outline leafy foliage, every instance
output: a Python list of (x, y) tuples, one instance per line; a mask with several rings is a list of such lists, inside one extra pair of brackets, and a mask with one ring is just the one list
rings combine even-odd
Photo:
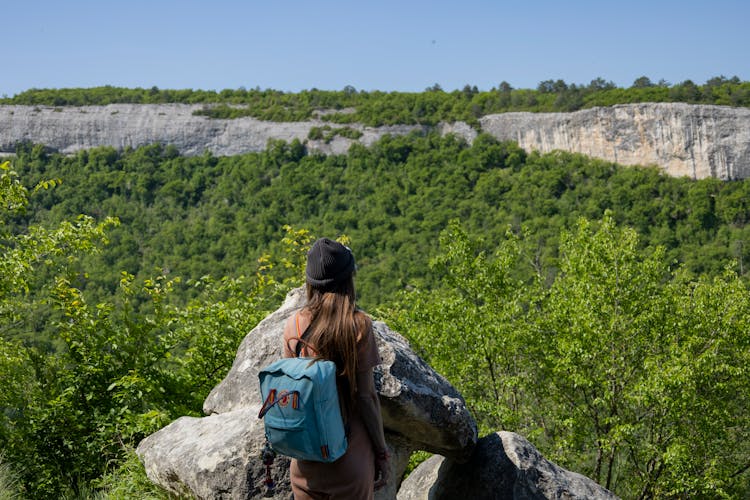
[(486, 431), (504, 427), (529, 435), (548, 456), (593, 478), (626, 498), (701, 497), (741, 497), (747, 493), (750, 375), (747, 324), (750, 319), (750, 291), (733, 271), (711, 279), (688, 280), (664, 263), (664, 248), (640, 251), (636, 232), (616, 225), (609, 214), (597, 225), (582, 218), (572, 232), (564, 232), (560, 241), (560, 273), (547, 287), (544, 274), (524, 283), (509, 278), (518, 265), (527, 265), (524, 240), (511, 235), (490, 258), (479, 241), (470, 238), (455, 221), (442, 236), (441, 252), (432, 264), (435, 269), (448, 265), (443, 288), (405, 293), (398, 308), (386, 311), (387, 316), (464, 395)]
[[(90, 303), (76, 283), (80, 254), (95, 252), (104, 239), (104, 231), (115, 222), (109, 218), (98, 224), (87, 218), (80, 218), (74, 224), (64, 222), (50, 230), (32, 224), (22, 233), (7, 232), (2, 242), (2, 288), (0, 292), (1, 329), (0, 348), (0, 374), (4, 384), (0, 399), (0, 440), (6, 459), (20, 476), (27, 496), (45, 498), (82, 493), (90, 481), (102, 475), (109, 462), (119, 460), (128, 447), (180, 415), (198, 415), (204, 397), (230, 368), (240, 339), (268, 312), (268, 298), (277, 298), (275, 275), (228, 278), (215, 282), (208, 278), (187, 283), (196, 295), (183, 306), (174, 294), (180, 280), (159, 276), (138, 281), (129, 273), (121, 273), (118, 291), (105, 302)], [(46, 331), (57, 350), (45, 350), (43, 345), (20, 341), (32, 326), (24, 314), (39, 309), (48, 311)], [(5, 164), (2, 195), (15, 201), (8, 205), (16, 212), (28, 203), (17, 177)]]
[[(120, 291), (111, 302), (89, 306), (80, 292), (65, 280), (58, 278), (52, 299), (65, 318), (54, 329), (65, 344), (65, 350), (42, 361), (44, 372), (35, 374), (43, 393), (24, 409), (28, 420), (12, 422), (19, 428), (23, 444), (36, 443), (36, 448), (25, 450), (26, 470), (39, 495), (46, 496), (59, 487), (60, 478), (67, 477), (72, 485), (77, 478), (89, 480), (101, 474), (103, 465), (121, 455), (123, 443), (132, 445), (178, 416), (199, 414), (203, 399), (230, 367), (240, 340), (266, 312), (257, 288), (247, 288), (254, 281), (240, 278), (213, 283), (207, 280), (191, 285), (201, 290), (201, 295), (183, 308), (167, 304), (175, 282), (162, 277), (136, 284), (132, 276), (123, 274)], [(149, 301), (145, 304), (136, 298), (141, 294)]]
[[(443, 277), (444, 288), (436, 290), (417, 290), (402, 297), (400, 303), (405, 309), (383, 311), (398, 330), (406, 332), (417, 348), (421, 349), (433, 367), (459, 387), (480, 424), (483, 435), (499, 428), (517, 428), (522, 418), (520, 414), (516, 378), (507, 376), (519, 359), (506, 355), (521, 348), (514, 327), (526, 301), (520, 281), (510, 272), (520, 253), (517, 239), (511, 233), (491, 257), (480, 249), (480, 241), (470, 239), (457, 221), (453, 221), (440, 237), (442, 251), (431, 263), (431, 270)], [(461, 362), (456, 362), (455, 353), (461, 353)]]
[(643, 102), (679, 102), (750, 107), (750, 82), (742, 82), (736, 77), (717, 76), (710, 79), (703, 85), (697, 85), (689, 80), (673, 85), (662, 82), (654, 85), (647, 76), (638, 78), (630, 88), (618, 88), (612, 83), (597, 77), (588, 84), (569, 84), (561, 80), (547, 80), (539, 83), (537, 89), (513, 89), (506, 81), (485, 92), (467, 84), (463, 89), (447, 92), (436, 86), (421, 92), (406, 92), (358, 91), (350, 86), (338, 92), (314, 89), (291, 93), (268, 89), (225, 89), (221, 91), (150, 89), (139, 88), (131, 89), (108, 86), (91, 88), (53, 89), (31, 89), (9, 98), (0, 99), (0, 104), (65, 106), (103, 105), (117, 103), (155, 104), (176, 103), (205, 105), (196, 113), (214, 118), (230, 119), (245, 116), (271, 121), (299, 121), (317, 118), (337, 123), (359, 123), (370, 126), (402, 124), (434, 125), (442, 121), (450, 122), (459, 121), (476, 124), (479, 117), (489, 114), (516, 111), (549, 112), (572, 111), (590, 107)]
[(669, 178), (655, 168), (628, 168), (568, 153), (537, 154), (482, 134), (470, 145), (453, 136), (416, 134), (384, 138), (368, 148), (355, 144), (345, 156), (308, 154), (303, 143), (272, 141), (264, 152), (232, 157), (182, 157), (174, 147), (158, 145), (120, 152), (102, 147), (67, 156), (49, 153), (41, 145), (21, 145), (16, 158), (0, 170), (0, 251), (0, 373), (5, 386), (0, 398), (0, 442), (28, 497), (45, 498), (96, 487), (124, 491), (144, 478), (129, 454), (139, 439), (179, 415), (198, 414), (205, 395), (229, 368), (240, 340), (301, 279), (306, 249), (316, 234), (348, 235), (357, 257), (360, 304), (388, 318), (466, 397), (484, 432), (505, 428), (522, 432), (559, 463), (590, 475), (626, 497), (741, 496), (747, 492), (747, 304), (746, 273), (750, 183)]

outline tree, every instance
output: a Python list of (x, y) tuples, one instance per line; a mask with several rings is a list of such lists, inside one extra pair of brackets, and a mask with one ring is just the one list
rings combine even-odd
[(498, 85), (498, 90), (502, 93), (510, 93), (513, 89), (513, 88), (507, 81), (503, 81)]
[(481, 241), (469, 237), (458, 221), (452, 221), (440, 237), (441, 252), (431, 263), (431, 271), (443, 277), (446, 287), (436, 290), (420, 290), (404, 295), (401, 309), (387, 310), (389, 320), (397, 330), (407, 332), (416, 346), (438, 372), (446, 376), (465, 396), (484, 433), (499, 428), (516, 428), (523, 417), (519, 397), (519, 380), (525, 374), (516, 372), (520, 354), (516, 326), (521, 317), (525, 290), (512, 275), (513, 264), (519, 257), (517, 239), (510, 234), (494, 255), (487, 255), (482, 249)]
[(649, 78), (645, 76), (642, 76), (635, 79), (631, 87), (632, 88), (646, 88), (653, 87), (654, 85)]
[(615, 89), (616, 85), (611, 81), (605, 81), (602, 77), (598, 77), (592, 80), (588, 86), (588, 89), (592, 91), (598, 91)]
[(701, 91), (698, 86), (690, 80), (685, 80), (685, 81), (675, 86), (670, 89), (670, 96), (673, 100), (681, 102), (696, 103), (700, 102), (702, 96)]
[(747, 473), (748, 448), (743, 437), (750, 433), (750, 420), (746, 416), (749, 402), (747, 356), (750, 337), (742, 330), (750, 320), (750, 295), (740, 279), (731, 271), (712, 283), (688, 281), (680, 277), (674, 278), (664, 262), (663, 248), (644, 254), (638, 250), (638, 238), (634, 230), (616, 227), (610, 217), (605, 217), (598, 228), (584, 220), (561, 240), (561, 273), (539, 311), (539, 338), (547, 339), (539, 350), (546, 353), (538, 384), (547, 382), (553, 402), (548, 407), (556, 416), (546, 421), (551, 440), (560, 446), (592, 451), (592, 464), (578, 468), (626, 497), (703, 496), (735, 496), (743, 489), (741, 475)]
[(478, 87), (467, 84), (463, 87), (461, 93), (463, 97), (470, 100), (475, 95), (479, 93)]
[[(62, 365), (55, 358), (49, 359), (35, 348), (25, 346), (18, 340), (20, 332), (25, 332), (28, 324), (44, 305), (44, 291), (54, 296), (54, 285), (47, 283), (40, 291), (36, 280), (39, 268), (50, 269), (58, 276), (57, 281), (73, 279), (77, 257), (84, 253), (94, 251), (97, 243), (103, 241), (105, 229), (117, 222), (109, 218), (97, 224), (92, 218), (81, 216), (74, 222), (65, 222), (51, 230), (32, 225), (25, 233), (17, 234), (6, 229), (5, 221), (10, 214), (23, 211), (28, 204), (28, 190), (22, 186), (17, 176), (6, 161), (0, 167), (0, 198), (3, 212), (0, 216), (3, 232), (0, 244), (0, 341), (0, 378), (4, 381), (3, 394), (0, 405), (3, 411), (0, 420), (0, 440), (5, 453), (26, 477), (34, 476), (37, 484), (48, 484), (53, 480), (48, 473), (41, 473), (36, 452), (42, 449), (50, 450), (52, 437), (42, 421), (36, 420), (40, 402), (47, 401), (51, 410), (60, 403), (54, 398), (64, 396), (56, 391), (61, 381), (54, 376)], [(55, 186), (56, 180), (38, 183), (34, 191)], [(27, 438), (37, 433), (44, 437), (36, 445)]]
[(556, 80), (547, 80), (540, 82), (536, 90), (541, 93), (560, 93), (568, 90), (568, 86), (563, 80), (560, 79)]
[(605, 218), (598, 229), (586, 221), (579, 222), (576, 232), (563, 235), (560, 252), (562, 256), (559, 276), (555, 281), (538, 315), (536, 340), (545, 342), (539, 349), (544, 353), (539, 383), (546, 384), (553, 404), (549, 406), (550, 440), (560, 449), (582, 449), (593, 453), (592, 463), (584, 469), (607, 488), (611, 488), (616, 475), (617, 463), (622, 457), (620, 435), (623, 426), (633, 425), (637, 412), (628, 407), (628, 399), (646, 374), (642, 362), (652, 351), (661, 349), (655, 336), (664, 306), (658, 285), (665, 277), (661, 264), (663, 249), (643, 258), (637, 250), (637, 234), (631, 230), (617, 228), (611, 218)]

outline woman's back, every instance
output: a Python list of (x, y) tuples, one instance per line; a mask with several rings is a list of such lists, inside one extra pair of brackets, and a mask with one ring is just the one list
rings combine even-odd
[(379, 475), (378, 485), (382, 486), (386, 481), (388, 455), (382, 425), (379, 402), (373, 379), (373, 369), (380, 361), (370, 318), (356, 309), (353, 276), (355, 267), (353, 254), (348, 248), (332, 240), (323, 237), (315, 242), (309, 252), (306, 271), (307, 291), (307, 305), (288, 319), (283, 335), (284, 357), (293, 357), (300, 344), (305, 356), (313, 356), (334, 361), (337, 367), (342, 412), (347, 426), (348, 447), (345, 455), (333, 463), (293, 460), (290, 467), (290, 476), (295, 499), (372, 499), (375, 484), (376, 470)]
[[(375, 461), (373, 445), (359, 407), (355, 406), (346, 410), (345, 420), (347, 427), (348, 448), (346, 454), (336, 462), (330, 463), (297, 460), (293, 460), (290, 471), (290, 476), (295, 499), (331, 498), (362, 499), (372, 498), (375, 473)], [(358, 365), (363, 368), (365, 373), (371, 373), (373, 367), (379, 363), (379, 357), (371, 329), (362, 336), (358, 348)], [(285, 357), (295, 356), (295, 352), (289, 346), (294, 346), (294, 341), (309, 324), (309, 313), (302, 312), (291, 317), (284, 331)], [(298, 333), (295, 319), (299, 319), (300, 329)]]

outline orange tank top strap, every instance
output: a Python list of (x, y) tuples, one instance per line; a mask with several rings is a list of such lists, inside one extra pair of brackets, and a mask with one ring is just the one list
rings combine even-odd
[[(294, 351), (297, 356), (300, 356), (300, 354), (306, 354), (306, 346), (304, 341), (302, 338), (303, 332), (301, 332), (299, 322), (299, 311), (295, 315), (295, 320), (297, 336), (297, 344)], [(303, 348), (299, 349), (300, 342)]]

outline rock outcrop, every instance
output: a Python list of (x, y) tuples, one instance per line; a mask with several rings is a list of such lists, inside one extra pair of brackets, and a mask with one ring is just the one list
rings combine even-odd
[[(193, 113), (204, 108), (200, 105), (172, 104), (149, 105), (145, 104), (113, 104), (104, 106), (63, 107), (6, 105), (0, 106), (0, 152), (13, 152), (17, 143), (28, 142), (44, 145), (62, 153), (70, 153), (99, 146), (110, 146), (119, 150), (157, 143), (175, 146), (181, 154), (190, 156), (209, 151), (218, 156), (227, 156), (265, 150), (269, 139), (306, 141), (311, 128), (329, 124), (321, 121), (295, 122), (267, 122), (248, 117), (233, 119), (215, 119)], [(358, 141), (365, 145), (371, 144), (386, 134), (401, 135), (423, 128), (415, 126), (394, 126), (374, 128), (353, 124), (348, 126), (363, 133)], [(338, 136), (329, 141), (308, 141), (308, 148), (325, 153), (346, 153), (353, 140)]]
[[(381, 402), (388, 445), (392, 455), (389, 485), (375, 494), (377, 499), (426, 500), (463, 498), (502, 499), (541, 499), (582, 498), (611, 500), (614, 495), (584, 476), (564, 469), (547, 460), (525, 438), (510, 432), (497, 432), (478, 441), (476, 424), (456, 390), (412, 352), (407, 342), (381, 322), (375, 322), (375, 332), (382, 363), (374, 372)], [(289, 459), (279, 456), (269, 472), (277, 488), (269, 492), (264, 484), (267, 471), (260, 457), (265, 442), (263, 424), (256, 416), (261, 405), (257, 377), (259, 369), (280, 356), (283, 327), (288, 317), (305, 304), (301, 288), (291, 292), (282, 306), (262, 321), (243, 340), (232, 368), (223, 381), (217, 385), (204, 402), (205, 418), (182, 417), (142, 441), (136, 449), (150, 479), (173, 493), (204, 499), (232, 500), (266, 497), (289, 500)], [(418, 449), (436, 453), (412, 472), (403, 484), (399, 484), (412, 452)]]
[[(413, 352), (404, 338), (392, 331), (383, 322), (374, 322), (374, 330), (382, 362), (375, 370), (375, 381), (380, 397), (385, 428), (407, 440), (414, 449), (421, 449), (454, 457), (459, 460), (466, 459), (477, 439), (476, 425), (466, 407), (463, 399), (453, 387)], [(283, 306), (259, 323), (241, 344), (234, 363), (224, 380), (213, 389), (205, 400), (203, 408), (205, 414), (223, 413), (257, 405), (261, 399), (258, 384), (258, 372), (264, 366), (282, 356), (281, 340), (285, 320), (305, 303), (301, 288), (290, 293)]]
[(523, 437), (511, 432), (499, 432), (480, 439), (470, 460), (464, 464), (435, 454), (416, 468), (403, 483), (397, 495), (398, 500), (407, 500), (502, 499), (544, 500), (549, 499), (592, 499), (611, 500), (616, 498), (613, 494), (587, 477), (566, 470), (547, 460)]
[(516, 141), (524, 149), (545, 152), (560, 150), (575, 152), (625, 165), (657, 165), (673, 176), (686, 176), (696, 179), (711, 177), (727, 180), (750, 177), (750, 109), (677, 103), (647, 103), (588, 109), (571, 113), (506, 113), (486, 116), (480, 119), (482, 130), (499, 139)]
[[(189, 493), (199, 498), (244, 499), (263, 495), (265, 470), (259, 457), (264, 441), (262, 424), (257, 418), (260, 402), (257, 374), (259, 369), (282, 355), (281, 337), (285, 320), (305, 303), (301, 289), (291, 293), (280, 308), (266, 318), (243, 340), (232, 368), (224, 380), (214, 388), (204, 403), (205, 418), (183, 417), (143, 440), (137, 450), (151, 480), (176, 493)], [(405, 340), (382, 323), (376, 321), (374, 328), (382, 362), (375, 370), (376, 385), (380, 396), (388, 444), (392, 454), (390, 478), (401, 478), (413, 450), (422, 449), (449, 456), (458, 462), (469, 458), (477, 439), (476, 425), (462, 398), (450, 384), (413, 353)], [(271, 473), (277, 484), (276, 498), (288, 498), (288, 461), (277, 461)], [(377, 499), (395, 498), (399, 480), (394, 479), (387, 488), (378, 492)]]
[[(657, 165), (670, 175), (700, 178), (740, 179), (750, 177), (750, 109), (676, 103), (641, 103), (589, 109), (570, 113), (506, 113), (486, 116), (480, 119), (481, 130), (503, 140), (516, 140), (523, 149), (545, 152), (556, 150), (576, 152), (626, 165)], [(345, 153), (354, 141), (368, 146), (386, 134), (400, 135), (427, 128), (416, 126), (367, 127), (357, 124), (346, 125), (363, 133), (356, 141), (338, 135), (330, 141), (307, 139), (310, 129), (324, 125), (339, 126), (318, 120), (303, 122), (266, 122), (251, 118), (215, 119), (192, 114), (204, 106), (176, 104), (156, 105), (113, 104), (105, 106), (64, 107), (0, 105), (0, 155), (13, 152), (19, 142), (41, 143), (64, 154), (98, 146), (109, 146), (119, 149), (157, 143), (174, 145), (183, 155), (196, 155), (208, 150), (219, 157), (263, 150), (270, 139), (307, 141), (308, 149), (328, 154)], [(471, 142), (478, 132), (461, 122), (437, 126), (440, 133), (454, 133)]]

